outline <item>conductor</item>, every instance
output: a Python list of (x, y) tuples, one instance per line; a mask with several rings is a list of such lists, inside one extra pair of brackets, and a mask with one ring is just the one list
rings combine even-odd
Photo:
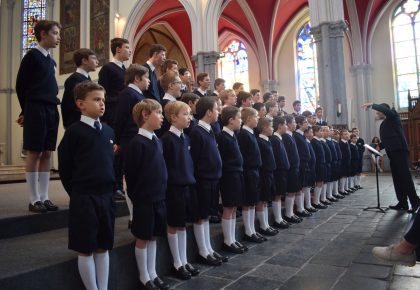
[(366, 110), (370, 108), (376, 111), (377, 118), (383, 121), (380, 126), (380, 138), (382, 141), (380, 144), (380, 149), (384, 148), (389, 158), (394, 187), (398, 201), (397, 205), (389, 206), (390, 209), (399, 210), (408, 210), (408, 205), (407, 196), (410, 201), (411, 209), (409, 212), (415, 212), (420, 205), (420, 199), (416, 192), (409, 168), (409, 151), (406, 139), (405, 138), (399, 114), (386, 103), (378, 104), (370, 103), (366, 103), (361, 107)]

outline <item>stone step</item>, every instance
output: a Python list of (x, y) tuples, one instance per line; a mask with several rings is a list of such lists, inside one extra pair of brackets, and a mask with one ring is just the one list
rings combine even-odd
[[(0, 240), (0, 285), (0, 289), (5, 290), (27, 289), (36, 290), (54, 289), (67, 290), (73, 290), (84, 289), (77, 268), (77, 253), (67, 249), (67, 229), (60, 229), (51, 231), (7, 239)], [(116, 218), (114, 249), (110, 253), (110, 266), (109, 289), (116, 289), (125, 290), (138, 289), (138, 273), (134, 253), (134, 238), (127, 228), (127, 217)], [(173, 285), (181, 282), (170, 276), (172, 260), (166, 237), (158, 239), (157, 244), (158, 249), (156, 263), (157, 272), (159, 276), (165, 276), (164, 280)], [(191, 224), (187, 228), (187, 236), (188, 258), (190, 262), (195, 262), (198, 253)], [(221, 228), (218, 223), (217, 225), (211, 225), (211, 239), (215, 250), (220, 250), (223, 240)], [(243, 228), (238, 220), (237, 229), (237, 237), (243, 237)]]

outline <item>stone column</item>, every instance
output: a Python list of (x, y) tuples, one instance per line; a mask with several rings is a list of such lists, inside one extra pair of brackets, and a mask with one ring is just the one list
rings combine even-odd
[(260, 80), (260, 85), (261, 85), (263, 89), (262, 94), (263, 94), (270, 91), (277, 90), (278, 92), (279, 86), (279, 82), (276, 80), (262, 80), (261, 82)]
[(314, 37), (317, 50), (318, 79), (319, 83), (320, 104), (324, 109), (324, 113), (328, 120), (329, 124), (348, 124), (348, 116), (346, 92), (344, 64), (343, 43), (344, 32), (347, 27), (343, 20), (334, 22), (323, 22), (317, 26), (311, 28), (311, 32)]
[(203, 72), (207, 72), (209, 75), (211, 82), (211, 84), (209, 88), (212, 89), (213, 87), (213, 83), (215, 79), (217, 76), (217, 62), (220, 57), (220, 56), (219, 52), (213, 51), (209, 51), (211, 52), (199, 52), (191, 58), (195, 62), (196, 74)]

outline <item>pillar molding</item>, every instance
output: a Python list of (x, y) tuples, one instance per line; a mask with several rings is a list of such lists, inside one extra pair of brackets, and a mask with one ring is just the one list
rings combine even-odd
[(279, 81), (275, 80), (264, 80), (260, 81), (260, 84), (263, 89), (263, 93), (266, 92), (272, 91), (274, 90), (278, 91), (279, 89)]
[(217, 62), (220, 57), (220, 53), (215, 51), (212, 51), (208, 52), (198, 52), (196, 55), (192, 56), (192, 60), (195, 62), (196, 74), (197, 74), (201, 72), (207, 72), (209, 75), (211, 82), (210, 86), (212, 89), (214, 80), (217, 78)]

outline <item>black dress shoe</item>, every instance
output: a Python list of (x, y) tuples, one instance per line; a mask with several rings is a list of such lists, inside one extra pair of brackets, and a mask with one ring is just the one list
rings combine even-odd
[(364, 188), (359, 185), (356, 185), (355, 188), (357, 188), (359, 191), (359, 189), (363, 189)]
[(232, 245), (228, 245), (224, 243), (223, 242), (222, 249), (224, 250), (231, 253), (236, 254), (240, 254), (244, 253), (244, 250), (236, 245), (235, 243), (230, 244)]
[(345, 197), (340, 194), (333, 194), (333, 197), (337, 199), (342, 199)]
[(299, 212), (297, 210), (296, 215), (299, 217), (308, 217), (312, 216), (312, 214), (308, 212), (305, 211)]
[(237, 241), (235, 241), (235, 244), (239, 247), (243, 249), (244, 251), (248, 251), (249, 250), (247, 246)]
[(407, 211), (407, 212), (412, 214), (416, 213), (420, 205), (420, 203), (417, 203), (417, 204), (411, 207), (412, 208)]
[(269, 227), (268, 229), (276, 234), (280, 233), (279, 232), (279, 230), (274, 228), (270, 226)]
[(270, 236), (275, 236), (277, 233), (270, 230), (270, 228), (264, 229), (260, 228), (258, 232), (263, 235)]
[(268, 239), (266, 237), (262, 235), (258, 232), (255, 233), (256, 236), (264, 241), (268, 241)]
[(158, 277), (156, 277), (153, 281), (153, 282), (158, 288), (162, 290), (166, 290), (170, 289), (170, 286), (161, 279)]
[(59, 207), (51, 202), (50, 200), (45, 200), (43, 203), (44, 207), (49, 211), (58, 211)]
[(40, 202), (42, 201), (38, 201), (33, 204), (31, 202), (28, 207), (29, 209), (29, 211), (39, 213), (46, 213), (48, 211), (46, 207)]
[(311, 208), (305, 208), (305, 210), (311, 213), (316, 213), (318, 210), (313, 207), (309, 207)]
[(328, 205), (332, 205), (332, 203), (330, 201), (326, 200), (324, 201), (319, 201), (323, 204), (326, 205), (330, 206)]
[(288, 223), (284, 220), (283, 220), (279, 223), (275, 222), (273, 223), (273, 227), (280, 229), (286, 229), (290, 227), (289, 223)]
[(152, 290), (159, 290), (160, 288), (155, 285), (150, 279), (146, 284), (144, 284), (141, 282), (140, 281), (141, 287), (141, 289)]
[(340, 192), (339, 190), (339, 194), (346, 196), (350, 194), (350, 193), (346, 191)]
[(249, 236), (245, 234), (244, 236), (244, 240), (249, 242), (258, 243), (262, 243), (264, 240), (258, 237), (257, 235), (253, 234), (250, 236)]
[(302, 222), (300, 221), (302, 220), (298, 220), (300, 219), (294, 216), (290, 217), (284, 216), (283, 219), (288, 222), (294, 224)]
[(185, 266), (180, 266), (177, 270), (174, 266), (173, 269), (173, 271), (177, 278), (181, 279), (182, 280), (187, 280), (191, 279), (191, 275), (192, 276), (190, 272), (183, 267)]
[(337, 199), (333, 197), (329, 198), (327, 198), (328, 201), (333, 202), (338, 202), (338, 199)]
[(199, 254), (198, 261), (200, 262), (207, 265), (212, 266), (219, 266), (223, 263), (222, 262), (211, 255), (209, 255), (206, 257), (205, 258), (200, 255)]
[(200, 271), (200, 269), (193, 266), (189, 263), (187, 263), (184, 267), (192, 276), (196, 276), (199, 275)]
[(303, 218), (299, 217), (298, 216), (294, 214), (293, 217), (299, 220), (299, 223), (303, 221)]
[(328, 207), (329, 206), (319, 203), (321, 204), (313, 204), (313, 207), (316, 209), (327, 209)]
[(220, 254), (215, 251), (213, 253), (213, 257), (224, 263), (226, 263), (227, 262), (229, 258), (226, 256), (224, 256)]
[(391, 206), (393, 205), (389, 206), (390, 209), (395, 210), (408, 210), (408, 205), (405, 205), (404, 203), (404, 205), (400, 203), (395, 204), (397, 205)]
[(220, 223), (221, 221), (221, 220), (220, 216), (216, 215), (213, 215), (209, 217), (209, 223)]

